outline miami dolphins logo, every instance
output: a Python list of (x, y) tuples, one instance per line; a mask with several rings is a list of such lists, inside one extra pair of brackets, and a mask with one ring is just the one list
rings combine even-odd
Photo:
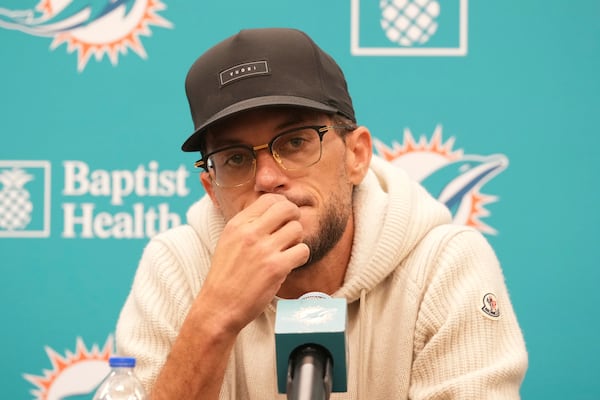
[(482, 221), (482, 218), (489, 216), (490, 212), (484, 206), (497, 201), (499, 197), (482, 193), (483, 186), (508, 167), (508, 160), (506, 156), (499, 154), (485, 156), (477, 155), (464, 155), (462, 150), (453, 150), (454, 140), (453, 136), (444, 143), (442, 139), (442, 126), (438, 125), (429, 141), (422, 135), (417, 142), (408, 128), (404, 130), (404, 144), (393, 143), (392, 149), (379, 141), (375, 140), (375, 148), (381, 156), (402, 168), (414, 179), (420, 182), (430, 193), (447, 206), (452, 213), (454, 223), (471, 226), (486, 234), (497, 234), (496, 230)]
[(51, 348), (46, 347), (46, 352), (54, 369), (43, 371), (43, 376), (39, 376), (28, 374), (23, 375), (26, 380), (37, 387), (29, 392), (34, 396), (34, 400), (61, 400), (69, 398), (89, 395), (90, 399), (98, 386), (110, 371), (108, 360), (113, 355), (113, 337), (110, 335), (101, 351), (97, 345), (93, 345), (91, 350), (87, 349), (82, 339), (77, 338), (75, 355), (67, 350), (63, 357)]
[(49, 49), (54, 50), (65, 42), (68, 53), (77, 52), (77, 68), (80, 73), (93, 55), (99, 62), (106, 54), (113, 65), (117, 66), (119, 53), (126, 54), (130, 49), (144, 59), (148, 58), (139, 36), (151, 36), (150, 26), (158, 26), (171, 29), (172, 24), (157, 13), (167, 7), (159, 0), (41, 0), (34, 9), (16, 10), (0, 9), (0, 28), (18, 30), (30, 35), (53, 38)]

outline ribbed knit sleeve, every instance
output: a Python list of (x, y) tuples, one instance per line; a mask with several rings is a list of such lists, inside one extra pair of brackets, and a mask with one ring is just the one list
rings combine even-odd
[(130, 293), (122, 309), (117, 326), (116, 335), (117, 349), (120, 354), (137, 357), (136, 373), (148, 391), (151, 387), (164, 363), (167, 356), (201, 284), (199, 270), (203, 265), (196, 265), (200, 259), (201, 248), (198, 244), (197, 237), (190, 226), (182, 226), (165, 234), (159, 235), (150, 241), (145, 250), (138, 267)]
[(453, 234), (439, 248), (439, 252), (425, 282), (425, 288), (415, 327), (414, 358), (411, 376), (409, 398), (414, 400), (429, 399), (471, 399), (475, 400), (492, 399), (518, 399), (520, 386), (527, 367), (527, 355), (524, 342), (504, 282), (504, 278), (494, 252), (480, 233), (466, 228)]

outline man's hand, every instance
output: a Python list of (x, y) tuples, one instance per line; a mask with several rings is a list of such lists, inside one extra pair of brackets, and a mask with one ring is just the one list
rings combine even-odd
[(308, 246), (302, 242), (303, 234), (298, 206), (281, 195), (265, 194), (232, 218), (227, 224), (217, 245), (208, 275), (184, 322), (167, 360), (151, 393), (152, 400), (174, 399), (218, 398), (230, 353), (240, 330), (257, 317), (273, 298), (288, 275), (293, 269), (307, 262), (311, 253)]
[(288, 275), (293, 269), (307, 262), (310, 255), (309, 247), (302, 242), (303, 230), (299, 221), (300, 213), (299, 207), (281, 195), (273, 194), (265, 194), (228, 221), (215, 251), (210, 271), (194, 306), (202, 309), (204, 313), (211, 310), (210, 317), (211, 321), (231, 333), (236, 333), (259, 315), (273, 298)]

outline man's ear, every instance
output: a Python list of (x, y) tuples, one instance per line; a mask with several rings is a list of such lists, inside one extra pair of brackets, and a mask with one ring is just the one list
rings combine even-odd
[(346, 136), (346, 146), (347, 150), (346, 155), (347, 171), (349, 179), (354, 185), (358, 185), (362, 181), (368, 170), (373, 152), (371, 135), (369, 130), (365, 126), (360, 126)]
[(216, 197), (214, 190), (213, 181), (208, 172), (202, 172), (200, 175), (200, 180), (204, 189), (212, 201), (214, 206), (218, 209), (220, 208), (219, 204)]

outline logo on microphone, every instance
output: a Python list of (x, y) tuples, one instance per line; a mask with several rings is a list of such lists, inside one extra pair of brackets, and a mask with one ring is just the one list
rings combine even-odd
[(378, 56), (461, 56), (467, 55), (468, 0), (452, 0), (448, 1), (430, 0), (381, 0), (377, 2), (365, 0), (352, 0), (351, 7), (351, 52), (355, 55)]
[(294, 320), (305, 325), (313, 326), (314, 325), (321, 325), (333, 320), (337, 312), (337, 308), (328, 308), (318, 305), (308, 306), (302, 307), (295, 312), (293, 316)]
[(18, 161), (0, 160), (0, 237), (48, 237), (50, 233), (50, 163), (46, 161)]
[(442, 126), (438, 124), (430, 140), (423, 136), (416, 140), (409, 129), (405, 129), (403, 144), (394, 142), (391, 148), (379, 141), (375, 140), (375, 148), (382, 157), (405, 170), (412, 178), (418, 181), (435, 197), (441, 202), (445, 204), (452, 214), (454, 223), (473, 227), (485, 234), (497, 234), (496, 230), (481, 220), (491, 214), (484, 206), (498, 200), (497, 196), (489, 195), (482, 192), (484, 186), (508, 167), (508, 159), (504, 154), (483, 155), (464, 155), (462, 150), (453, 150), (454, 136), (444, 142), (442, 138)]
[(64, 43), (68, 53), (77, 52), (77, 68), (80, 73), (93, 55), (98, 62), (106, 55), (114, 67), (118, 64), (118, 56), (131, 50), (144, 59), (148, 58), (139, 36), (151, 36), (151, 25), (170, 29), (173, 25), (157, 13), (167, 7), (159, 0), (41, 0), (34, 9), (11, 10), (0, 8), (0, 28), (20, 31), (30, 35), (54, 38), (49, 47), (52, 51)]

